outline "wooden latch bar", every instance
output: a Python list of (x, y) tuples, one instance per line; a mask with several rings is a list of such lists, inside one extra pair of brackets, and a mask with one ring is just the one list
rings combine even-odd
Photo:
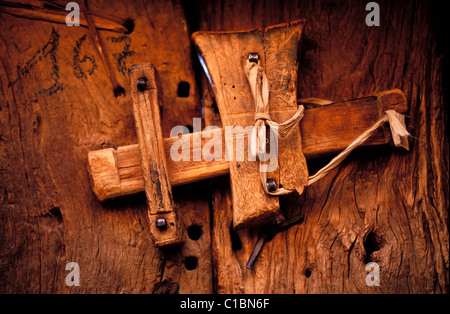
[[(404, 93), (397, 89), (383, 92), (377, 95), (315, 107), (306, 107), (305, 115), (300, 124), (300, 129), (302, 136), (303, 150), (306, 160), (338, 153), (344, 149), (360, 134), (374, 123), (379, 117), (379, 111), (384, 112), (391, 109), (403, 114), (408, 113), (408, 105)], [(141, 157), (138, 143), (125, 146), (121, 146), (116, 149), (112, 148), (107, 148), (89, 152), (88, 157), (88, 170), (93, 191), (99, 202), (144, 191), (144, 182), (141, 167)], [(168, 175), (171, 186), (181, 185), (218, 176), (229, 174), (229, 163), (224, 159), (207, 161), (203, 159), (196, 161), (192, 160), (175, 162), (170, 157), (170, 148), (179, 138), (164, 138), (164, 145)], [(391, 136), (385, 137), (381, 129), (362, 145), (369, 146), (387, 144)], [(195, 135), (202, 140), (201, 147), (190, 145), (190, 156), (194, 156), (196, 148), (202, 150), (204, 145), (211, 138)], [(222, 136), (222, 156), (225, 156), (225, 145), (223, 129), (213, 130), (214, 136)], [(189, 138), (189, 142), (193, 143), (194, 133), (182, 135)]]
[(172, 194), (171, 186), (169, 181), (164, 144), (161, 126), (160, 109), (160, 88), (158, 82), (155, 66), (148, 64), (135, 65), (130, 69), (131, 93), (139, 147), (142, 173), (144, 184), (144, 188), (148, 205), (148, 215), (150, 223), (150, 230), (152, 239), (156, 247), (164, 247), (176, 245), (181, 243), (183, 239), (181, 226), (175, 210)]

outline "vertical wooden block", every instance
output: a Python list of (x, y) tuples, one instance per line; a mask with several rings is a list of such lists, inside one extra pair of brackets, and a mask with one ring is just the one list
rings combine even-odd
[(160, 90), (155, 67), (150, 64), (142, 64), (134, 66), (130, 69), (130, 76), (133, 106), (136, 129), (141, 157), (142, 175), (143, 175), (145, 191), (149, 208), (148, 213), (150, 224), (150, 229), (153, 242), (158, 247), (164, 247), (179, 244), (183, 241), (182, 233), (182, 229), (174, 207), (172, 191), (167, 172), (167, 168), (161, 123), (160, 112), (160, 98), (159, 94)]
[[(245, 128), (254, 124), (255, 105), (248, 81), (244, 72), (244, 66), (249, 53), (257, 53), (268, 78), (270, 90), (269, 101), (271, 119), (280, 123), (290, 118), (297, 111), (296, 93), (297, 63), (300, 38), (305, 20), (299, 20), (294, 22), (270, 27), (264, 30), (258, 29), (239, 32), (198, 32), (192, 35), (208, 67), (213, 83), (214, 90), (224, 130), (228, 126)], [(235, 229), (254, 226), (258, 224), (265, 223), (278, 216), (279, 212), (279, 204), (278, 197), (265, 194), (260, 182), (259, 163), (247, 159), (247, 149), (244, 153), (245, 160), (241, 161), (234, 159), (230, 162), (230, 173), (233, 202), (233, 225)], [(295, 189), (301, 194), (307, 182), (308, 176), (306, 161), (303, 154), (300, 132), (298, 126), (288, 137), (278, 142), (278, 169), (274, 172), (267, 175), (274, 179), (286, 189)], [(243, 148), (249, 147), (246, 140)]]

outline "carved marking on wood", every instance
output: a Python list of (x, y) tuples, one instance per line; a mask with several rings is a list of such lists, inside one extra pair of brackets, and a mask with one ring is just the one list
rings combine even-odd
[(73, 64), (73, 70), (76, 77), (80, 79), (83, 78), (87, 78), (87, 76), (83, 69), (81, 65), (82, 63), (86, 63), (89, 59), (90, 64), (91, 62), (91, 67), (86, 70), (89, 76), (91, 76), (98, 67), (94, 55), (85, 55), (81, 58), (80, 59), (80, 54), (81, 48), (87, 37), (87, 35), (84, 35), (76, 41), (76, 45), (73, 50), (74, 51)]
[(134, 56), (136, 52), (132, 50), (130, 51), (131, 40), (128, 36), (112, 37), (110, 36), (106, 38), (109, 40), (113, 43), (120, 43), (124, 42), (123, 47), (121, 52), (115, 53), (112, 54), (115, 59), (116, 59), (117, 63), (117, 67), (118, 71), (124, 75), (125, 75), (128, 69), (126, 65), (126, 61), (128, 57), (133, 56)]
[(47, 94), (47, 95), (51, 96), (57, 92), (63, 90), (64, 86), (60, 82), (59, 68), (58, 61), (56, 55), (58, 51), (59, 41), (60, 36), (53, 27), (49, 40), (42, 48), (37, 50), (33, 56), (22, 66), (17, 66), (17, 78), (8, 84), (8, 87), (11, 87), (22, 81), (24, 78), (30, 75), (30, 71), (34, 68), (37, 63), (42, 61), (48, 57), (52, 65), (47, 67), (51, 70), (50, 78), (55, 82), (50, 87), (37, 91), (35, 95)]

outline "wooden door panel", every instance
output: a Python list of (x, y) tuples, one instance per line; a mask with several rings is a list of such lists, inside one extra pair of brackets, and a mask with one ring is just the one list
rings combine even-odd
[[(174, 190), (174, 199), (186, 228), (194, 224), (204, 231), (198, 240), (188, 239), (180, 251), (164, 253), (153, 247), (150, 237), (145, 197), (143, 193), (103, 203), (96, 200), (91, 190), (87, 169), (88, 151), (137, 143), (130, 94), (128, 70), (132, 64), (152, 63), (157, 67), (162, 82), (164, 105), (162, 109), (163, 131), (167, 137), (172, 126), (192, 124), (192, 117), (201, 117), (201, 108), (190, 53), (191, 45), (182, 5), (177, 1), (89, 1), (89, 9), (103, 14), (132, 20), (135, 26), (130, 35), (99, 29), (99, 35), (103, 41), (116, 78), (125, 89), (125, 98), (116, 98), (100, 56), (95, 50), (87, 28), (28, 19), (0, 13), (1, 88), (0, 112), (1, 134), (0, 138), (1, 234), (1, 291), (9, 293), (165, 293), (173, 292), (211, 293), (213, 288), (210, 249), (209, 188), (201, 183)], [(70, 262), (78, 262), (80, 270), (80, 286), (68, 287), (65, 282), (66, 266)], [(185, 267), (186, 257), (197, 258), (197, 266), (190, 270)], [(179, 83), (189, 84), (189, 94), (179, 95)]]
[[(246, 230), (230, 235), (232, 217), (230, 193), (227, 177), (215, 180), (213, 223), (213, 257), (217, 275), (216, 290), (222, 293), (439, 293), (448, 291), (448, 140), (445, 130), (446, 117), (443, 97), (442, 66), (443, 52), (436, 42), (439, 30), (435, 18), (436, 8), (424, 1), (391, 1), (379, 2), (381, 27), (368, 27), (365, 23), (365, 2), (357, 1), (212, 1), (204, 0), (197, 6), (199, 31), (235, 31), (267, 26), (305, 18), (306, 23), (300, 52), (298, 86), (299, 97), (312, 97), (336, 100), (354, 99), (375, 94), (384, 90), (398, 88), (405, 92), (410, 108), (410, 127), (415, 138), (411, 139), (411, 152), (406, 152), (388, 147), (362, 148), (352, 153), (346, 161), (317, 183), (308, 187), (302, 197), (292, 197), (284, 202), (285, 213), (304, 212), (304, 222), (279, 234), (265, 246), (253, 269), (248, 271), (245, 266), (257, 239), (257, 230)], [(380, 286), (367, 286), (365, 279), (371, 268), (365, 269), (370, 262), (377, 262), (380, 268)], [(217, 123), (212, 97), (204, 81), (207, 124)], [(331, 157), (308, 162), (309, 172), (313, 173), (331, 159)]]

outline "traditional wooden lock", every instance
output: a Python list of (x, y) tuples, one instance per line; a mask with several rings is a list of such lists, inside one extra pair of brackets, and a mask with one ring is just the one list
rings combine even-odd
[[(375, 130), (388, 121), (395, 130), (394, 124), (404, 124), (396, 113), (406, 113), (408, 108), (405, 96), (400, 90), (386, 91), (376, 95), (354, 100), (307, 107), (299, 128), (297, 123), (303, 114), (303, 106), (298, 106), (296, 88), (298, 49), (304, 21), (300, 20), (291, 23), (270, 27), (263, 31), (259, 29), (242, 32), (196, 32), (193, 37), (209, 69), (224, 129), (218, 128), (204, 136), (201, 132), (163, 139), (161, 130), (159, 86), (157, 72), (153, 65), (147, 64), (133, 66), (130, 70), (130, 80), (136, 128), (139, 143), (114, 149), (110, 148), (90, 152), (88, 156), (88, 168), (94, 193), (100, 201), (139, 192), (144, 190), (147, 198), (151, 237), (155, 245), (161, 248), (183, 243), (183, 229), (177, 215), (170, 187), (230, 173), (233, 203), (233, 225), (235, 229), (250, 227), (278, 219), (280, 206), (276, 191), (297, 191), (300, 195), (308, 183), (314, 182), (316, 178), (308, 177), (305, 157), (316, 157), (344, 150), (337, 158), (341, 160), (358, 145), (377, 145), (387, 143), (391, 137)], [(264, 161), (228, 159), (226, 128), (249, 127), (255, 131), (255, 125), (266, 123), (280, 132), (283, 120), (289, 122), (289, 131), (276, 142), (276, 167), (262, 176), (261, 167)], [(185, 140), (192, 144), (194, 138), (201, 139), (201, 146), (190, 146), (190, 156), (197, 155), (212, 134), (222, 137), (222, 158), (218, 160), (201, 160), (174, 161), (170, 156), (171, 147), (176, 141)], [(393, 139), (396, 145), (406, 146), (403, 136), (410, 134), (401, 126), (401, 132), (393, 132)], [(244, 148), (255, 134), (238, 131), (231, 138), (232, 142), (241, 135), (245, 141)], [(258, 140), (267, 138), (265, 132)]]

